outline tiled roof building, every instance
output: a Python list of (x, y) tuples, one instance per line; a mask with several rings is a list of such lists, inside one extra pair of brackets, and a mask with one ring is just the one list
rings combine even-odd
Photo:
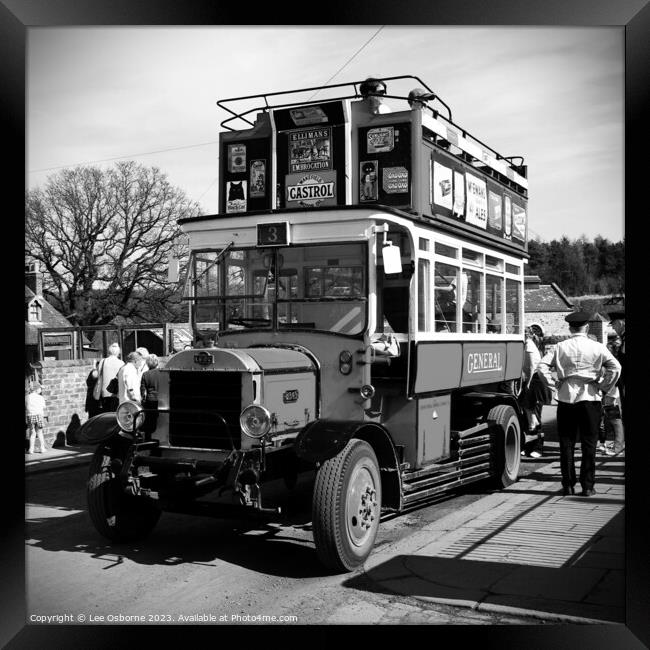
[[(38, 361), (39, 330), (44, 328), (61, 327), (71, 327), (72, 325), (63, 315), (45, 300), (42, 294), (42, 275), (39, 270), (37, 262), (26, 265), (25, 272), (25, 338), (26, 360), (28, 369), (30, 363)], [(63, 346), (69, 342), (71, 336), (67, 334), (58, 337), (48, 337), (48, 345), (54, 345), (59, 343)]]
[(567, 333), (565, 316), (574, 310), (573, 305), (561, 290), (556, 283), (542, 284), (539, 276), (524, 276), (524, 318), (526, 326), (535, 326), (543, 336), (549, 336), (558, 334), (562, 335)]

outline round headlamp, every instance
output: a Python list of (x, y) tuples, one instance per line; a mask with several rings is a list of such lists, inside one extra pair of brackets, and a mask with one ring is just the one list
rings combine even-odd
[(270, 430), (271, 424), (271, 414), (266, 408), (260, 405), (249, 405), (240, 413), (240, 425), (243, 432), (249, 437), (258, 439), (264, 436)]
[(119, 425), (124, 431), (131, 432), (142, 426), (145, 416), (141, 406), (135, 402), (131, 401), (127, 401), (119, 405), (116, 414), (117, 421)]

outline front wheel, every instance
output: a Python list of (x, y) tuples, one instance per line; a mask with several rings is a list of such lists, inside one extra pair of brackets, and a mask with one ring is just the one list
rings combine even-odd
[(313, 496), (312, 518), (315, 544), (318, 555), (325, 566), (338, 572), (352, 571), (363, 563), (371, 553), (378, 530), (381, 507), (381, 483), (378, 462), (372, 447), (364, 441), (353, 438), (339, 454), (323, 463), (317, 473)]
[(108, 445), (100, 445), (96, 450), (90, 464), (87, 488), (87, 500), (89, 516), (97, 531), (111, 541), (124, 542), (144, 538), (154, 527), (162, 513), (155, 503), (145, 498), (126, 494), (119, 479), (115, 474), (111, 464), (114, 457), (123, 455), (117, 453)]
[(514, 409), (510, 406), (502, 404), (492, 408), (488, 414), (487, 419), (495, 425), (491, 434), (492, 450), (492, 459), (494, 470), (494, 481), (498, 487), (507, 487), (517, 480), (520, 466), (521, 434), (519, 419)]

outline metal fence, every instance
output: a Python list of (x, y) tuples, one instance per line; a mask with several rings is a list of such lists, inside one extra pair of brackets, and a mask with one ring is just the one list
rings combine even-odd
[(170, 323), (145, 323), (134, 325), (75, 326), (52, 328), (44, 328), (39, 331), (38, 350), (37, 355), (39, 359), (90, 359), (107, 357), (108, 347), (116, 341), (121, 347), (122, 357), (141, 346), (160, 356), (167, 356), (192, 344), (192, 336), (190, 326), (186, 324)]

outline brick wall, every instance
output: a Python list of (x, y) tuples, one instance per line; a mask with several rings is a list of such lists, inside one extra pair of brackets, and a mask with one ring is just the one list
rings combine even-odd
[[(75, 433), (81, 424), (87, 420), (88, 415), (85, 410), (86, 392), (86, 380), (93, 366), (92, 360), (58, 360), (46, 359), (42, 362), (42, 368), (40, 380), (42, 385), (42, 392), (46, 405), (46, 414), (49, 418), (45, 422), (45, 432), (46, 444), (59, 446), (65, 443), (76, 443)], [(159, 367), (163, 367), (167, 358), (161, 358)]]
[(524, 320), (526, 326), (536, 324), (540, 326), (543, 332), (544, 336), (561, 335), (568, 334), (568, 325), (565, 320), (566, 315), (570, 313), (570, 311), (564, 312), (535, 312), (525, 313)]
[(86, 379), (92, 368), (92, 360), (60, 360), (44, 359), (42, 363), (41, 381), (42, 387), (42, 392), (46, 405), (45, 437), (47, 444), (52, 445), (55, 441), (57, 446), (65, 442), (74, 442), (74, 432), (87, 418), (87, 414), (84, 409), (86, 396)]

